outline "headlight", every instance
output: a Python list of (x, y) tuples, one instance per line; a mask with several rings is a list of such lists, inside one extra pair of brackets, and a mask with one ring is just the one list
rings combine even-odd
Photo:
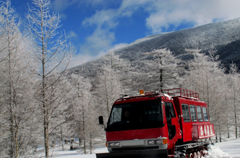
[(155, 145), (164, 144), (164, 140), (162, 139), (158, 139), (154, 140), (148, 140), (147, 143), (149, 145)]
[(155, 143), (158, 144), (162, 144), (162, 140), (156, 140)]
[(120, 147), (120, 142), (109, 142), (108, 145), (110, 147)]
[(148, 140), (148, 145), (154, 145), (155, 143), (155, 141), (153, 140)]

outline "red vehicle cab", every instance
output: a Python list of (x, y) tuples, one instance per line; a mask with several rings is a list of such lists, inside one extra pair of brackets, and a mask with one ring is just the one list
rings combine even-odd
[[(129, 97), (127, 96), (117, 99), (113, 105), (106, 129), (106, 134), (107, 146), (110, 153), (135, 150), (156, 150), (161, 153), (174, 154), (175, 146), (190, 142), (196, 142), (200, 139), (205, 139), (214, 136), (214, 127), (212, 123), (210, 125), (207, 107), (206, 103), (199, 101), (198, 93), (179, 88), (174, 89), (163, 90), (162, 93), (156, 92), (147, 92), (137, 96)], [(103, 120), (101, 116), (99, 122), (103, 125)]]

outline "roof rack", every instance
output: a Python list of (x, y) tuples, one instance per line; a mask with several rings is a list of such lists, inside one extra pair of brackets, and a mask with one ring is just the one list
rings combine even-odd
[(145, 95), (156, 95), (160, 93), (159, 90), (154, 90), (156, 91), (152, 91), (144, 92)]
[(199, 93), (185, 89), (181, 88), (175, 88), (171, 89), (164, 89), (160, 92), (165, 93), (173, 97), (175, 96), (178, 97), (182, 97), (186, 98), (195, 99), (199, 100)]

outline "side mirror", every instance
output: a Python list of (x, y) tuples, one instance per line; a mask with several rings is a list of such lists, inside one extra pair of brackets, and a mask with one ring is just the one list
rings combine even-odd
[(103, 116), (99, 116), (99, 123), (100, 125), (104, 125)]

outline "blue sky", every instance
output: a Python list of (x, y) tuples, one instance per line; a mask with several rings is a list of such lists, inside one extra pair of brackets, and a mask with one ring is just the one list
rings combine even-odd
[[(76, 51), (71, 62), (71, 66), (76, 66), (88, 61), (93, 60), (107, 53), (108, 50), (113, 50), (117, 48), (122, 47), (136, 40), (150, 35), (180, 30), (206, 24), (209, 23), (234, 19), (240, 17), (240, 0), (51, 0), (50, 10), (61, 15), (61, 22), (62, 26), (59, 31), (64, 30), (67, 34), (68, 40), (74, 44)], [(13, 7), (21, 18), (24, 24), (28, 3), (30, 6), (33, 0), (11, 0)]]

